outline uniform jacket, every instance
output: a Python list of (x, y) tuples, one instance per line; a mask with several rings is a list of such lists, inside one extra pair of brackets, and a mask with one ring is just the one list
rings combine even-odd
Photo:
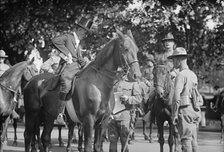
[(181, 113), (182, 114), (184, 115), (188, 122), (192, 122), (196, 120), (198, 116), (197, 115), (195, 111), (193, 110), (192, 101), (192, 90), (194, 85), (198, 83), (197, 77), (193, 71), (192, 71), (188, 69), (190, 68), (186, 67), (180, 71), (177, 76), (175, 80), (175, 86), (173, 100), (173, 115), (176, 116)]
[(7, 70), (10, 68), (7, 64), (3, 63), (4, 64), (0, 64), (0, 76)]
[[(128, 101), (128, 105), (125, 106), (136, 106), (142, 103), (142, 102), (144, 95), (145, 92), (142, 84), (137, 82), (120, 81), (117, 85), (114, 90), (114, 92), (122, 92), (123, 95), (127, 95), (129, 97)], [(114, 116), (116, 120), (130, 120), (130, 111), (128, 110), (126, 110)]]

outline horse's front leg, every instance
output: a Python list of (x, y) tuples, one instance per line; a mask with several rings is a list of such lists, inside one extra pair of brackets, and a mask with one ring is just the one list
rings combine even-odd
[(221, 135), (220, 144), (224, 142), (223, 133), (224, 135), (224, 114), (221, 114)]
[(58, 135), (59, 147), (64, 147), (64, 143), (62, 139), (61, 133), (62, 129), (62, 127), (64, 126), (60, 125), (58, 127)]
[(83, 128), (82, 124), (77, 124), (78, 128), (78, 148), (79, 152), (82, 152), (83, 136), (83, 132), (84, 134), (83, 129)]
[(170, 150), (170, 152), (173, 152), (174, 136), (174, 125), (172, 124), (172, 120), (170, 120), (168, 121), (169, 125), (169, 133), (168, 142)]
[(161, 152), (163, 152), (164, 140), (164, 131), (163, 124), (164, 126), (164, 121), (158, 121), (160, 119), (157, 119), (157, 126), (159, 135), (160, 151)]
[(83, 121), (84, 138), (84, 152), (92, 152), (92, 140), (93, 130), (94, 124), (94, 120), (93, 116), (89, 115), (90, 116), (86, 116)]
[(143, 132), (144, 138), (145, 140), (149, 140), (148, 136), (146, 135), (146, 131), (147, 125), (146, 127), (147, 122), (144, 120), (142, 120), (143, 126)]
[(72, 122), (72, 120), (69, 120), (68, 125), (68, 136), (67, 149), (66, 147), (67, 151), (67, 152), (71, 152), (72, 151), (71, 144), (74, 130), (75, 124), (76, 123)]
[[(103, 152), (103, 137), (106, 132), (106, 128), (107, 124), (103, 122), (99, 122), (99, 123), (95, 125), (95, 129), (94, 144), (94, 152)], [(102, 120), (102, 121), (106, 121), (104, 120)], [(106, 120), (107, 121), (107, 118)]]
[(14, 133), (14, 137), (13, 146), (17, 146), (17, 125), (18, 119), (13, 119), (13, 123)]

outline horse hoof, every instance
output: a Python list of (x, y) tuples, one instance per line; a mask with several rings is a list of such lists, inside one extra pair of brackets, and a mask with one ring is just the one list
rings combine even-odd
[(148, 136), (144, 136), (145, 141), (146, 140), (149, 140), (149, 137)]
[(74, 139), (73, 138), (72, 143), (77, 144), (78, 142), (78, 140), (77, 139)]
[(72, 151), (71, 146), (70, 148), (66, 148), (66, 152), (71, 152)]
[(18, 145), (17, 141), (14, 141), (12, 145), (13, 146), (17, 146)]
[(32, 148), (31, 151), (32, 152), (37, 152), (36, 148)]
[(149, 139), (149, 143), (153, 143), (154, 141), (151, 139)]
[(50, 150), (52, 147), (52, 143), (50, 143), (48, 147), (49, 147)]
[(65, 145), (66, 144), (62, 141), (60, 142), (59, 143), (59, 147), (64, 147)]

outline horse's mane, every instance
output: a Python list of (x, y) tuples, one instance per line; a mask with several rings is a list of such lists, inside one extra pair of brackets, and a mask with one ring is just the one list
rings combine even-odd
[(108, 53), (111, 53), (107, 51), (112, 48), (110, 48), (110, 47), (114, 45), (113, 49), (117, 49), (115, 48), (114, 47), (118, 47), (119, 46), (114, 44), (116, 44), (117, 39), (113, 39), (108, 42), (106, 44), (97, 54), (95, 60), (91, 63), (94, 64), (98, 65), (100, 66), (104, 64), (106, 60), (107, 62), (108, 58)]
[[(23, 67), (27, 65), (27, 62), (25, 61), (22, 62), (20, 62), (11, 67), (2, 74), (0, 78), (0, 82), (7, 80), (10, 80), (13, 75), (12, 75), (14, 72), (15, 71), (19, 73), (20, 71), (21, 73), (22, 66)], [(19, 68), (20, 66), (21, 68)]]

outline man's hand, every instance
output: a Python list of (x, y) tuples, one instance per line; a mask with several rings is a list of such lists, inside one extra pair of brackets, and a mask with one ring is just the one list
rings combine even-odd
[(129, 97), (126, 95), (122, 95), (121, 94), (120, 99), (123, 104), (127, 104)]
[(173, 125), (177, 125), (178, 121), (178, 116), (173, 116), (172, 119)]
[(73, 63), (72, 58), (71, 52), (70, 54), (69, 52), (68, 56), (67, 56), (63, 59), (69, 64)]

